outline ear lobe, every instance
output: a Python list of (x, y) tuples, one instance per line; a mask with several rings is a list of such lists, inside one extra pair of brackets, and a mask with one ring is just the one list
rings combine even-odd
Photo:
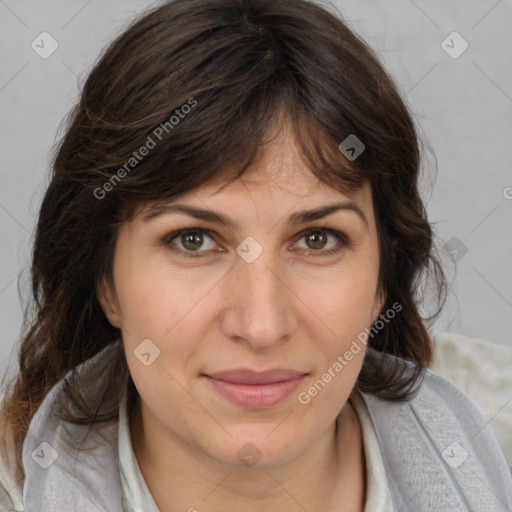
[(112, 291), (105, 278), (104, 278), (98, 286), (96, 291), (97, 293), (98, 300), (102, 309), (110, 324), (117, 328), (120, 328), (121, 324), (119, 315), (118, 311), (117, 302)]

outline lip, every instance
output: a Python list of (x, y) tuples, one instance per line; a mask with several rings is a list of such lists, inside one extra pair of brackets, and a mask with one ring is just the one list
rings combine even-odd
[(202, 375), (212, 386), (212, 388), (222, 396), (242, 407), (251, 409), (271, 407), (286, 399), (303, 381), (307, 374), (300, 371), (284, 369), (278, 369), (261, 372), (248, 369), (238, 369)]
[(229, 370), (206, 374), (209, 377), (215, 379), (237, 384), (268, 384), (281, 382), (291, 380), (306, 375), (306, 372), (296, 370), (280, 368), (262, 371), (247, 368), (240, 368), (238, 369)]

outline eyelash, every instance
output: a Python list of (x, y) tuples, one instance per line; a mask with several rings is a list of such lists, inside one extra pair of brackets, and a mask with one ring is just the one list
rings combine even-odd
[[(329, 227), (326, 225), (321, 227), (309, 228), (301, 232), (297, 241), (299, 241), (304, 237), (312, 232), (321, 231), (325, 232), (335, 237), (341, 244), (333, 248), (326, 250), (320, 249), (316, 250), (298, 249), (306, 252), (313, 257), (327, 257), (338, 253), (350, 246), (350, 240), (344, 233)], [(162, 244), (174, 252), (179, 253), (185, 257), (194, 258), (203, 257), (202, 253), (209, 252), (199, 250), (194, 252), (181, 249), (172, 246), (173, 240), (185, 234), (192, 233), (199, 233), (208, 235), (213, 241), (212, 231), (207, 229), (199, 228), (187, 228), (170, 233), (162, 239)]]

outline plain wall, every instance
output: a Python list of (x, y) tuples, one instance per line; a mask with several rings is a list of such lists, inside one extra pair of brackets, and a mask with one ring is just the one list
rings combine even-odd
[[(512, 249), (512, 70), (510, 63), (512, 5), (510, 1), (488, 1), (352, 0), (334, 2), (347, 22), (375, 49), (398, 84), (436, 158), (427, 153), (422, 189), (430, 219), (434, 223), (442, 259), (452, 284), (452, 291), (443, 313), (433, 328), (437, 330), (461, 333), (512, 346), (512, 275), (510, 268)], [(140, 0), (80, 1), (6, 0), (0, 3), (0, 121), (1, 125), (0, 216), (0, 313), (2, 329), (0, 348), (0, 372), (4, 371), (19, 336), (22, 318), (22, 303), (29, 295), (28, 270), (32, 236), (42, 195), (46, 186), (50, 157), (60, 123), (77, 99), (79, 82), (83, 81), (102, 48), (132, 17), (151, 4)], [(48, 59), (42, 59), (30, 45), (43, 32), (47, 32), (58, 42), (58, 48)], [(443, 49), (442, 42), (456, 30), (470, 46), (455, 59)], [(445, 46), (455, 56), (463, 47), (463, 40), (456, 36), (447, 39)]]

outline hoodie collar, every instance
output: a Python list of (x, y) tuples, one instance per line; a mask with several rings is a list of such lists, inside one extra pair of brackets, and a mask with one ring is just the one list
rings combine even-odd
[(122, 349), (122, 343), (118, 340), (72, 371), (51, 388), (33, 417), (23, 444), (23, 463), (25, 474), (23, 497), (25, 512), (64, 512), (72, 509), (84, 512), (122, 512), (118, 444), (118, 417), (111, 421), (96, 423), (90, 426), (75, 424), (65, 421), (59, 416), (66, 398), (65, 392), (70, 383), (83, 380), (84, 400), (94, 400), (102, 397), (97, 407), (100, 414), (112, 409), (112, 404), (118, 404), (126, 379), (121, 379), (102, 396), (102, 378), (107, 372), (114, 351)]

